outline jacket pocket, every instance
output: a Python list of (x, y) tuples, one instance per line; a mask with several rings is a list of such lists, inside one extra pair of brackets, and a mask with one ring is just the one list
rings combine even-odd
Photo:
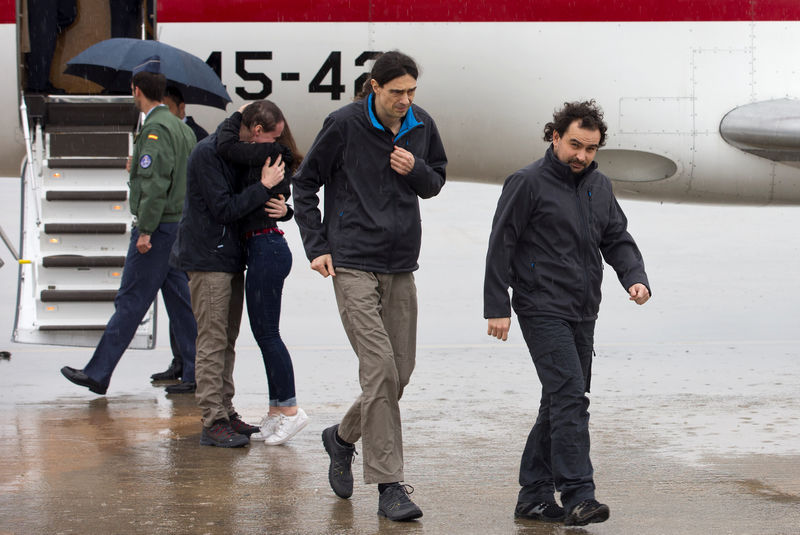
[(539, 278), (539, 271), (537, 268), (537, 263), (534, 261), (530, 261), (524, 266), (524, 270), (519, 268), (523, 266), (516, 266), (515, 272), (511, 275), (511, 286), (527, 293), (533, 293), (540, 287)]
[(130, 180), (128, 183), (130, 193), (129, 206), (131, 213), (136, 214), (138, 213), (138, 207), (140, 202), (141, 196), (141, 191), (140, 184), (135, 180)]
[(227, 227), (224, 225), (217, 225), (214, 229), (209, 229), (211, 235), (215, 237), (213, 240), (209, 240), (209, 244), (213, 244), (213, 248), (210, 252), (213, 254), (223, 254), (227, 248), (230, 248), (230, 238)]

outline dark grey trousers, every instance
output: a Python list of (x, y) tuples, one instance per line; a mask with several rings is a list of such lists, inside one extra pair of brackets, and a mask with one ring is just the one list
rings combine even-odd
[(542, 394), (538, 416), (528, 437), (521, 461), (519, 479), (520, 485), (519, 502), (532, 503), (553, 500), (555, 490), (560, 491), (562, 504), (567, 511), (583, 500), (594, 498), (593, 468), (588, 454), (590, 450), (588, 400), (585, 393), (589, 391), (593, 350), (594, 321), (578, 323), (547, 317), (519, 317), (519, 322), (542, 386)]

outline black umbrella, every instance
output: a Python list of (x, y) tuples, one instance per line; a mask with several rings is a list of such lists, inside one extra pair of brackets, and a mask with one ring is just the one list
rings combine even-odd
[(227, 104), (231, 99), (216, 73), (200, 58), (182, 50), (157, 41), (122, 38), (113, 38), (98, 43), (88, 48), (67, 62), (65, 73), (81, 77), (94, 82), (113, 92), (130, 92), (131, 74), (134, 68), (154, 56), (159, 56), (161, 63), (161, 71), (166, 77), (170, 85), (175, 85), (181, 92), (186, 103), (213, 106), (224, 110)]

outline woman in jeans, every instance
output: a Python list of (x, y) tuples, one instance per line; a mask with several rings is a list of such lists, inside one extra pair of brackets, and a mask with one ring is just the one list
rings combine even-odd
[[(268, 445), (282, 445), (308, 424), (307, 414), (297, 406), (292, 362), (288, 351), (280, 336), (279, 325), (283, 284), (291, 269), (292, 256), (282, 231), (277, 227), (277, 222), (291, 219), (294, 211), (287, 205), (287, 213), (278, 220), (274, 219), (262, 208), (250, 213), (238, 222), (240, 232), (245, 243), (247, 268), (245, 286), (246, 300), (251, 329), (261, 350), (267, 376), (269, 395), (269, 409), (261, 424), (260, 435)], [(285, 179), (271, 190), (273, 197), (287, 199), (290, 195), (289, 177), (301, 160), (289, 127), (280, 109), (272, 101), (262, 100), (243, 107), (222, 123), (217, 130), (217, 150), (219, 154), (239, 167), (237, 192), (260, 180), (262, 169), (274, 162), (282, 162), (287, 171)]]

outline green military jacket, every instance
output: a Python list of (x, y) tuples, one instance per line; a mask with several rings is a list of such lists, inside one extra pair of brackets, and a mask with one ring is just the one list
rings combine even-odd
[(136, 139), (132, 156), (129, 185), (130, 189), (130, 209), (132, 214), (137, 217), (137, 226), (141, 234), (152, 234), (160, 223), (178, 222), (181, 217), (186, 189), (187, 159), (196, 142), (196, 137), (192, 130), (182, 121), (173, 115), (166, 106), (159, 106), (150, 111)]

